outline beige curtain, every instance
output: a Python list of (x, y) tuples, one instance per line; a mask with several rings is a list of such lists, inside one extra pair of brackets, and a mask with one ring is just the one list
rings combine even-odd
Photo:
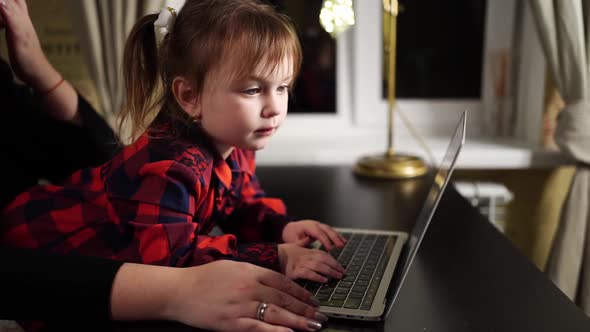
[(542, 45), (556, 86), (567, 105), (558, 117), (555, 139), (561, 150), (579, 162), (568, 196), (562, 210), (560, 223), (548, 261), (547, 272), (552, 280), (567, 296), (578, 304), (590, 316), (590, 226), (590, 209), (590, 93), (589, 89), (590, 55), (590, 0), (529, 0), (531, 5)]
[(95, 82), (100, 105), (106, 118), (112, 123), (124, 100), (124, 84), (122, 74), (122, 62), (124, 46), (127, 35), (137, 20), (147, 14), (159, 12), (165, 0), (126, 0), (122, 1), (102, 0), (72, 0), (71, 4), (75, 29), (80, 33), (81, 46), (88, 64), (92, 78)]

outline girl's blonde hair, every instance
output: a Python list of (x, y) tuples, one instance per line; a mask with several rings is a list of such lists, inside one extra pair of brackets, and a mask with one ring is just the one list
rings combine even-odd
[(161, 45), (157, 47), (153, 23), (157, 20), (158, 14), (148, 15), (139, 20), (133, 28), (126, 42), (124, 53), (124, 75), (127, 97), (126, 102), (121, 112), (119, 131), (125, 125), (129, 125), (131, 138), (135, 139), (147, 128), (155, 116), (162, 112), (166, 112), (179, 123), (188, 127), (193, 126), (188, 115), (178, 106), (172, 93), (171, 84), (175, 77), (184, 76), (193, 80), (197, 92), (201, 95), (207, 76), (229, 61), (232, 65), (232, 71), (226, 79), (239, 79), (248, 77), (260, 63), (268, 64), (267, 73), (270, 74), (284, 59), (288, 59), (293, 68), (293, 82), (301, 66), (301, 47), (291, 20), (286, 16), (278, 13), (270, 6), (255, 0), (187, 0), (175, 21), (174, 28), (163, 38)]

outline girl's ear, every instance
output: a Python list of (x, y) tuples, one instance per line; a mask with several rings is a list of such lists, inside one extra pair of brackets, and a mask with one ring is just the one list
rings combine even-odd
[(182, 76), (178, 76), (173, 79), (172, 85), (172, 91), (176, 101), (181, 108), (192, 118), (201, 118), (201, 113), (200, 100), (196, 88), (192, 82), (186, 78)]

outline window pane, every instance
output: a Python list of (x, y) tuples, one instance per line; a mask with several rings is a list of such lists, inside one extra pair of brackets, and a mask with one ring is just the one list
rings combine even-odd
[(336, 43), (331, 37), (321, 26), (319, 22), (319, 14), (323, 0), (268, 0), (268, 2), (276, 7), (278, 11), (282, 12), (292, 18), (298, 31), (303, 51), (303, 58), (302, 69), (290, 99), (289, 111), (297, 113), (336, 113)]
[[(455, 0), (451, 1), (431, 0), (401, 0), (397, 22), (396, 96), (400, 98), (446, 98), (450, 99), (473, 98), (479, 99), (481, 94), (481, 82), (484, 40), (486, 0)], [(388, 41), (388, 15), (384, 15), (384, 40)], [(384, 82), (387, 77), (387, 54), (384, 53)], [(387, 97), (385, 81), (383, 98)]]

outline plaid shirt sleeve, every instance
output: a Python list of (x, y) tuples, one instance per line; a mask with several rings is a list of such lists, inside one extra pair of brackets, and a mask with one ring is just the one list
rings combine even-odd
[(4, 211), (0, 234), (0, 243), (11, 246), (25, 248), (38, 248), (60, 253), (74, 252), (78, 254), (101, 257), (132, 262), (174, 266), (194, 266), (220, 259), (230, 259), (248, 262), (279, 271), (277, 244), (258, 243), (238, 246), (235, 235), (226, 235), (214, 237), (199, 233), (205, 220), (195, 218), (195, 207), (199, 204), (210, 212), (201, 218), (210, 218), (213, 204), (206, 201), (208, 196), (201, 192), (201, 181), (194, 171), (181, 163), (169, 160), (143, 164), (137, 176), (127, 176), (123, 166), (109, 177), (105, 184), (106, 194), (100, 189), (104, 186), (91, 179), (84, 191), (72, 186), (87, 178), (97, 179), (101, 168), (80, 171), (73, 175), (71, 182), (64, 187), (50, 186), (39, 186), (18, 196)]
[(235, 234), (240, 241), (247, 242), (274, 241), (282, 244), (282, 232), (286, 224), (294, 219), (286, 214), (286, 207), (281, 199), (268, 197), (261, 187), (259, 182), (254, 172), (255, 164), (253, 152), (247, 151), (244, 155), (246, 159), (241, 162), (247, 162), (250, 172), (245, 172), (240, 194), (241, 199), (239, 204), (225, 222), (221, 225), (225, 232)]
[(186, 166), (176, 161), (161, 161), (142, 166), (141, 179), (135, 192), (130, 199), (112, 199), (116, 212), (114, 219), (120, 218), (119, 223), (131, 226), (134, 232), (133, 251), (138, 252), (142, 263), (178, 266), (190, 266), (199, 265), (220, 259), (231, 259), (249, 262), (279, 271), (278, 253), (276, 244), (257, 243), (238, 246), (235, 236), (230, 234), (219, 236), (198, 235), (201, 221), (194, 218), (196, 205), (208, 204), (206, 194), (201, 192), (201, 185), (197, 175)]

